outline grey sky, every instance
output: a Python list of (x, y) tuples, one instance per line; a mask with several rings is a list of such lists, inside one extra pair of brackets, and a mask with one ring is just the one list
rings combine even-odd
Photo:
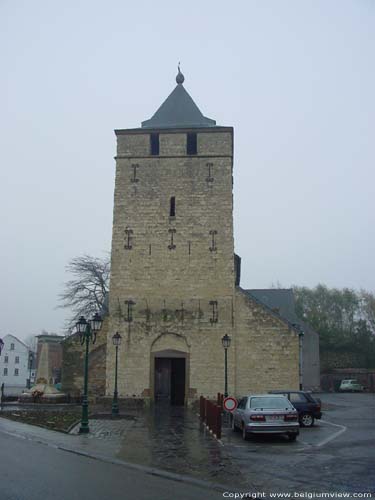
[(273, 283), (314, 286), (320, 281), (330, 286), (375, 289), (374, 176), (375, 2), (371, 0), (316, 0), (172, 1), (68, 0), (63, 2), (0, 0), (1, 111), (0, 116), (1, 178), (0, 189), (1, 239), (1, 311), (0, 336), (10, 332), (22, 338), (43, 328), (59, 333), (67, 312), (54, 309), (66, 275), (64, 267), (72, 257), (87, 253), (100, 257), (110, 249), (114, 182), (115, 128), (139, 127), (142, 120), (149, 119), (174, 87), (178, 60), (185, 77), (185, 87), (205, 115), (235, 129), (235, 249), (242, 258), (242, 286), (250, 288), (268, 287)]

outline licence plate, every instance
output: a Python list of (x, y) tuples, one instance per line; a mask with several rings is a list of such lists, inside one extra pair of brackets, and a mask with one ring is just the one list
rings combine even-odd
[(281, 415), (270, 415), (272, 416), (267, 416), (267, 420), (273, 421), (280, 420), (283, 418)]

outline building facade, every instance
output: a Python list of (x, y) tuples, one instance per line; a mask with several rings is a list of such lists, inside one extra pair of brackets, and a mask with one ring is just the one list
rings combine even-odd
[(2, 340), (4, 344), (0, 356), (0, 385), (4, 384), (4, 393), (7, 395), (18, 395), (31, 384), (35, 381), (35, 354), (29, 348), (29, 347), (16, 337), (10, 334), (4, 336)]
[(244, 291), (250, 296), (261, 302), (276, 313), (290, 322), (290, 323), (298, 326), (303, 334), (302, 345), (301, 359), (300, 359), (302, 371), (301, 384), (305, 390), (316, 390), (320, 389), (320, 364), (319, 341), (319, 334), (309, 325), (297, 317), (295, 310), (295, 299), (292, 289), (252, 289)]
[(260, 392), (282, 387), (299, 388), (299, 331), (294, 325), (248, 294), (239, 287), (235, 265), (233, 226), (233, 127), (216, 126), (215, 120), (205, 118), (183, 86), (184, 78), (179, 70), (176, 87), (150, 120), (143, 122), (141, 128), (116, 130), (117, 144), (108, 328), (106, 356), (106, 395), (111, 396), (114, 388), (115, 353), (112, 343), (112, 335), (118, 331), (123, 339), (119, 350), (118, 383), (119, 396), (123, 398), (140, 398), (151, 401), (166, 400), (176, 404), (187, 404), (202, 395), (213, 397), (224, 390), (224, 352), (221, 339), (226, 333), (231, 339), (231, 345), (227, 352), (229, 394), (240, 395), (251, 391)]

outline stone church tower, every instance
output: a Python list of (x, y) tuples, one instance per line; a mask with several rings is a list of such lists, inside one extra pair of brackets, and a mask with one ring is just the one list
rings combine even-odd
[(111, 336), (118, 331), (122, 338), (119, 354), (118, 389), (120, 398), (142, 398), (148, 400), (167, 400), (176, 404), (188, 403), (201, 395), (212, 396), (224, 389), (224, 352), (221, 340), (226, 333), (233, 339), (228, 352), (229, 393), (278, 387), (281, 380), (290, 387), (298, 386), (298, 336), (292, 326), (245, 294), (236, 284), (233, 230), (233, 128), (220, 126), (202, 114), (183, 86), (184, 77), (180, 71), (176, 78), (177, 86), (152, 117), (136, 129), (116, 130), (117, 146), (109, 310), (109, 329), (107, 343), (106, 396), (113, 394), (115, 355)]

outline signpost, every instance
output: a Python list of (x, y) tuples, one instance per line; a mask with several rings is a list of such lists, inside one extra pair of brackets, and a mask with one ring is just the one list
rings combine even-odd
[(232, 397), (226, 397), (223, 402), (223, 406), (226, 411), (231, 412), (232, 412), (236, 409), (238, 404), (236, 399)]

